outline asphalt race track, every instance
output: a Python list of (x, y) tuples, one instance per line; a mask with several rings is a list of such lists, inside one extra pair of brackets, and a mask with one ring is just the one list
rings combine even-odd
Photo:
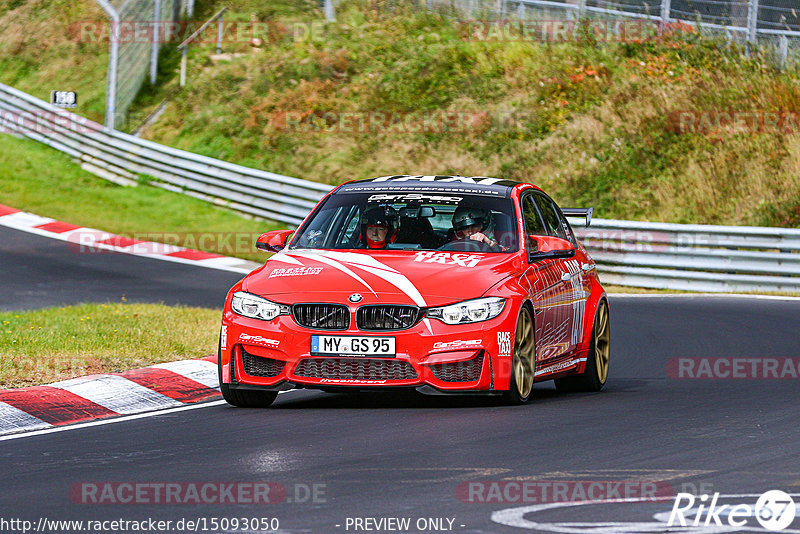
[[(671, 511), (674, 492), (721, 493), (720, 501), (754, 503), (758, 494), (773, 488), (796, 494), (800, 488), (799, 379), (720, 378), (716, 379), (675, 378), (667, 363), (676, 358), (747, 358), (747, 370), (767, 358), (795, 358), (800, 357), (800, 301), (717, 297), (611, 297), (612, 347), (611, 374), (605, 391), (597, 394), (557, 394), (551, 383), (538, 385), (534, 401), (523, 407), (505, 407), (490, 399), (427, 397), (404, 393), (351, 395), (303, 391), (283, 393), (269, 410), (236, 409), (219, 403), (188, 410), (0, 441), (0, 509), (4, 518), (63, 520), (202, 520), (211, 532), (254, 532), (229, 525), (211, 530), (212, 518), (278, 518), (281, 533), (418, 532), (509, 533), (532, 531), (565, 532), (664, 532), (654, 517)], [(222, 296), (238, 276), (206, 269), (118, 255), (79, 256), (66, 251), (62, 243), (0, 229), (1, 307), (21, 308), (88, 300), (117, 300), (122, 292), (131, 300), (177, 302), (218, 307)], [(118, 483), (240, 484), (267, 483), (279, 502), (253, 505), (240, 496), (234, 504), (168, 503), (92, 504), (85, 488), (121, 487)], [(541, 507), (519, 500), (519, 493), (495, 494), (494, 502), (473, 502), (510, 483), (567, 484), (572, 488), (592, 482), (656, 483), (667, 493), (663, 501)], [(366, 519), (410, 518), (409, 529), (382, 528)], [(701, 527), (674, 532), (721, 532)]]
[(27, 309), (69, 305), (84, 302), (119, 302), (123, 296), (130, 302), (163, 302), (171, 305), (180, 304), (221, 309), (227, 292), (243, 275), (236, 273), (144, 258), (131, 255), (100, 252), (80, 253), (66, 242), (0, 226), (0, 310)]

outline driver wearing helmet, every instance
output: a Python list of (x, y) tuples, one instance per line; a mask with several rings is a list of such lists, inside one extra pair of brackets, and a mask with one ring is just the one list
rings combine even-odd
[(390, 206), (374, 206), (367, 209), (361, 217), (361, 245), (370, 248), (385, 248), (389, 243), (393, 242), (397, 234), (397, 222), (398, 218), (396, 210)]
[(495, 240), (492, 231), (492, 216), (490, 211), (483, 208), (468, 206), (459, 206), (455, 211), (453, 215), (452, 222), (454, 234), (453, 240), (464, 240), (468, 239), (481, 242), (498, 251), (502, 251), (506, 249)]

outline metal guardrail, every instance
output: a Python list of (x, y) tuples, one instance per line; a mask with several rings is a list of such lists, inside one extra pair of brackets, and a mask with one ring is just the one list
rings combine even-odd
[(143, 179), (156, 186), (214, 202), (254, 216), (298, 225), (311, 209), (332, 187), (327, 185), (250, 168), (158, 144), (116, 131), (105, 129), (100, 125), (5, 85), (0, 84), (0, 127), (46, 144), (68, 154), (79, 161), (84, 169), (103, 178), (122, 184), (132, 185)]
[(590, 228), (575, 231), (592, 254), (603, 282), (629, 286), (711, 292), (800, 292), (800, 229), (792, 229), (761, 227), (738, 227), (707, 225), (692, 225), (595, 219)]
[[(165, 146), (126, 134), (113, 131), (0, 83), (0, 129), (18, 133), (64, 152), (78, 160), (84, 169), (103, 178), (125, 184), (136, 184), (142, 175), (153, 177), (152, 185), (211, 201), (255, 216), (297, 225), (331, 186), (245, 167)], [(689, 225), (594, 219), (590, 228), (576, 230), (596, 261), (603, 282), (631, 286), (715, 292), (724, 291), (800, 291), (800, 229)]]
[[(681, 22), (714, 34), (726, 36), (729, 41), (733, 40), (753, 46), (765, 45), (776, 54), (777, 61), (782, 68), (800, 53), (800, 12), (794, 0), (446, 0), (425, 0), (426, 9), (442, 8), (448, 10), (455, 9), (467, 19), (488, 17), (492, 19), (526, 21), (550, 18), (559, 13), (573, 20), (624, 17), (668, 24)], [(325, 12), (327, 20), (336, 20), (331, 7), (331, 13)]]

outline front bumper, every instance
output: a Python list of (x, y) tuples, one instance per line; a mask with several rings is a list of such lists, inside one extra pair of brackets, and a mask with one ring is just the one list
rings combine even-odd
[[(344, 389), (349, 388), (417, 388), (426, 393), (488, 392), (509, 387), (507, 373), (497, 372), (503, 369), (510, 369), (511, 350), (516, 312), (509, 300), (502, 313), (492, 320), (464, 325), (447, 325), (435, 319), (424, 319), (409, 329), (385, 332), (363, 331), (352, 327), (346, 331), (312, 330), (298, 325), (291, 316), (281, 316), (269, 322), (243, 317), (228, 310), (224, 312), (220, 355), (222, 381), (234, 388), (281, 390), (296, 388)], [(356, 357), (341, 355), (315, 355), (311, 353), (311, 338), (313, 334), (324, 335), (393, 336), (396, 340), (396, 355), (392, 357)]]

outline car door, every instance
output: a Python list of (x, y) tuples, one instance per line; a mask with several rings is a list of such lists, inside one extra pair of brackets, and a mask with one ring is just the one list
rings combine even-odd
[[(582, 322), (585, 305), (585, 297), (583, 289), (583, 273), (579, 261), (574, 258), (554, 260), (558, 266), (561, 284), (557, 292), (556, 335), (561, 352), (571, 351), (575, 349), (580, 341), (580, 326)], [(550, 198), (543, 194), (536, 194), (535, 200), (542, 216), (549, 235), (570, 241), (577, 248), (577, 244), (571, 228), (558, 207)]]
[[(529, 288), (529, 294), (534, 307), (534, 318), (536, 338), (536, 355), (537, 363), (557, 356), (565, 351), (563, 345), (562, 318), (563, 311), (559, 307), (563, 298), (564, 287), (562, 266), (559, 261), (551, 259), (533, 262), (522, 276), (522, 285)], [(535, 245), (527, 236), (534, 235), (546, 236), (550, 234), (538, 207), (534, 193), (529, 193), (521, 197), (521, 207), (525, 229), (525, 241), (526, 251), (530, 253)]]

